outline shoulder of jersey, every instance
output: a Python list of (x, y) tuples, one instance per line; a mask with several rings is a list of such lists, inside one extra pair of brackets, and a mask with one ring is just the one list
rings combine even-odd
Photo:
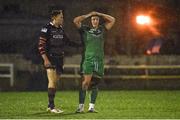
[(48, 30), (51, 26), (51, 24), (50, 23), (46, 24), (46, 25), (42, 27), (41, 32), (47, 33)]

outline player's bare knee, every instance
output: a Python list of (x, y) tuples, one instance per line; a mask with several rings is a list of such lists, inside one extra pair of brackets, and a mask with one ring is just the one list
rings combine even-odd
[(50, 83), (48, 84), (48, 88), (56, 88), (56, 86), (54, 84)]
[(87, 81), (83, 81), (82, 85), (82, 89), (85, 90), (87, 90), (89, 86), (88, 82)]
[(48, 88), (56, 88), (57, 84), (57, 82), (53, 81), (49, 81), (48, 86)]

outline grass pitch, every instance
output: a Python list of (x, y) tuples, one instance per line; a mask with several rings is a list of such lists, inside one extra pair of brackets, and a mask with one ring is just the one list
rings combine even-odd
[[(55, 102), (57, 107), (61, 107), (65, 112), (62, 114), (54, 114), (46, 112), (47, 104), (47, 92), (0, 92), (0, 119), (8, 119), (12, 118), (21, 119), (75, 119), (117, 119), (115, 118), (122, 119), (141, 119), (139, 118), (147, 119), (151, 118), (152, 119), (176, 119), (180, 118), (180, 91), (100, 91), (97, 99), (96, 108), (100, 113), (90, 113), (76, 114), (74, 113), (77, 107), (78, 103), (78, 91), (58, 91), (56, 97)], [(87, 96), (85, 109), (87, 112), (89, 98)]]

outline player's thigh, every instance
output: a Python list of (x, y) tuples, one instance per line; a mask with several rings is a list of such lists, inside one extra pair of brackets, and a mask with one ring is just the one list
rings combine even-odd
[(90, 61), (85, 60), (82, 65), (82, 73), (85, 75), (92, 75), (93, 73), (93, 62), (89, 60)]
[(57, 80), (57, 74), (56, 69), (47, 69), (47, 73), (48, 81), (51, 82), (56, 82)]
[(102, 77), (104, 74), (104, 61), (102, 60), (97, 60), (96, 62), (95, 60), (94, 66), (94, 70), (97, 76)]
[(86, 83), (90, 83), (92, 79), (92, 75), (84, 75), (84, 80)]

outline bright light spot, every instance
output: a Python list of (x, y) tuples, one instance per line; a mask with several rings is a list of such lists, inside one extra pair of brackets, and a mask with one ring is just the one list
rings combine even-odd
[(151, 22), (151, 18), (149, 16), (139, 15), (141, 16), (137, 16), (136, 19), (137, 24), (144, 25), (149, 25)]

